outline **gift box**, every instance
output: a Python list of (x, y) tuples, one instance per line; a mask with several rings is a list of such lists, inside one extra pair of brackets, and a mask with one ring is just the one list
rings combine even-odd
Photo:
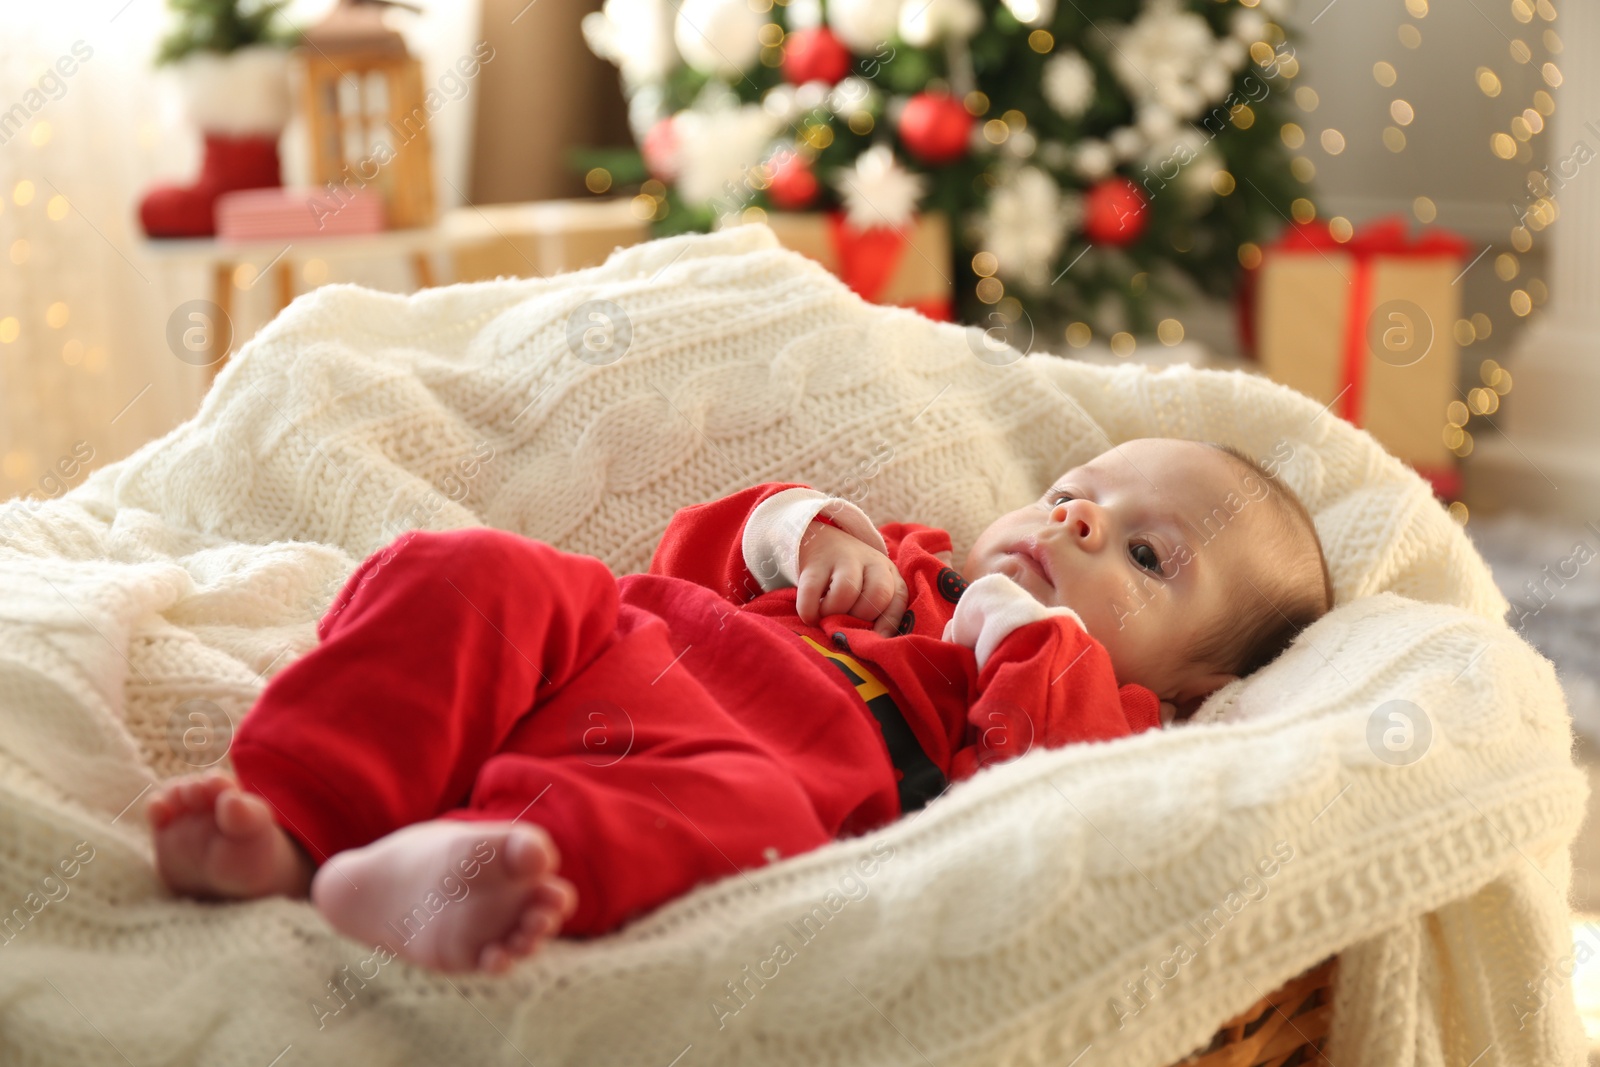
[(1456, 285), (1467, 245), (1459, 236), (1436, 229), (1412, 236), (1402, 219), (1394, 218), (1369, 223), (1341, 243), (1322, 222), (1293, 225), (1278, 242), (1262, 249), (1262, 261), (1249, 280), (1244, 339), (1269, 377), (1330, 405), (1330, 411), (1371, 432), (1386, 449), (1431, 479), (1442, 496), (1453, 495), (1458, 485), (1454, 454), (1443, 441), (1447, 405), (1458, 398), (1459, 353), (1452, 328), (1460, 315), (1461, 288)]
[(942, 214), (921, 215), (903, 226), (860, 229), (851, 225), (841, 212), (798, 213), (771, 212), (765, 220), (784, 246), (811, 258), (842, 279), (864, 299), (875, 303), (910, 307), (937, 321), (952, 321), (952, 255), (948, 223)]
[[(639, 219), (629, 198), (486, 205), (452, 213), (447, 222), (457, 281), (472, 281), (504, 276), (543, 276), (598, 265), (616, 248), (646, 241), (652, 236), (648, 222)], [(781, 244), (819, 262), (868, 301), (911, 307), (938, 321), (952, 320), (951, 248), (948, 225), (943, 215), (925, 215), (899, 227), (854, 228), (838, 213), (771, 213), (765, 217)]]
[(482, 205), (451, 213), (447, 222), (457, 281), (479, 281), (504, 276), (544, 276), (599, 265), (617, 248), (647, 241), (651, 236), (649, 223), (637, 217), (628, 198)]

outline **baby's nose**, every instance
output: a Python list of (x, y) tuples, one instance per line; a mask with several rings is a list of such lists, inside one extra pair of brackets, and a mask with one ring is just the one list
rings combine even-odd
[(1068, 535), (1080, 541), (1081, 547), (1092, 548), (1096, 546), (1101, 538), (1102, 526), (1101, 516), (1096, 513), (1095, 504), (1081, 500), (1072, 500), (1057, 507), (1052, 513), (1052, 518), (1063, 524)]

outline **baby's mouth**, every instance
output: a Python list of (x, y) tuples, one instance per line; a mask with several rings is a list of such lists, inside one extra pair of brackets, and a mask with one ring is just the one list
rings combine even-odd
[(1048, 556), (1036, 543), (1031, 540), (1014, 546), (1009, 552), (1023, 560), (1025, 564), (1037, 572), (1047, 584), (1054, 588), (1055, 582), (1050, 567)]

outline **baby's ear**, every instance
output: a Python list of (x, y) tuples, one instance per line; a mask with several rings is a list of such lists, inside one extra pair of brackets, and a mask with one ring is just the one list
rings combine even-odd
[(1212, 673), (1195, 678), (1186, 684), (1174, 698), (1172, 702), (1176, 709), (1175, 720), (1180, 722), (1188, 720), (1212, 693), (1226, 685), (1237, 680), (1239, 676), (1231, 673)]

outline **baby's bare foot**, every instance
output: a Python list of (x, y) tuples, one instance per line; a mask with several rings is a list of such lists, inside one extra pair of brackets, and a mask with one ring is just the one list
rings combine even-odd
[(298, 844), (277, 825), (268, 804), (260, 797), (244, 792), (234, 781), (214, 772), (171, 780), (156, 788), (145, 811), (152, 827), (158, 874), (173, 892), (196, 897), (244, 899), (276, 894), (304, 897), (308, 891), (313, 865)]
[(478, 822), (436, 820), (407, 826), (364, 847), (339, 853), (324, 864), (312, 881), (311, 899), (330, 924), (344, 935), (371, 945), (385, 945), (402, 959), (439, 970), (505, 972), (517, 958), (531, 954), (543, 939), (554, 934), (577, 906), (576, 889), (557, 874), (559, 855), (545, 830), (525, 822)]

